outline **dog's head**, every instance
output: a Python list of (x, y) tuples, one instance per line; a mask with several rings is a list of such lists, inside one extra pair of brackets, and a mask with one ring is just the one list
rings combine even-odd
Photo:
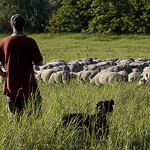
[(114, 100), (110, 99), (112, 100), (102, 101), (98, 102), (96, 106), (97, 106), (97, 113), (103, 115), (105, 115), (111, 113), (113, 110)]

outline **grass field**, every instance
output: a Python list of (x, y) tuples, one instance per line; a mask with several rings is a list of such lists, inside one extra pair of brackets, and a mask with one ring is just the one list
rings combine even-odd
[[(78, 83), (73, 80), (68, 85), (53, 84), (49, 84), (41, 82), (38, 83), (43, 100), (42, 109), (43, 114), (41, 118), (34, 120), (34, 116), (30, 121), (26, 118), (28, 110), (23, 116), (21, 121), (18, 125), (15, 119), (10, 117), (5, 108), (5, 96), (2, 95), (3, 85), (0, 85), (0, 97), (1, 101), (0, 106), (0, 149), (5, 150), (16, 150), (20, 149), (27, 150), (33, 149), (42, 150), (79, 150), (83, 149), (88, 150), (150, 150), (150, 84), (146, 85), (138, 86), (136, 82), (132, 83), (115, 83), (111, 86), (106, 84), (102, 87), (93, 86), (87, 83)], [(28, 35), (37, 41), (44, 59), (44, 63), (45, 63), (53, 59), (63, 59), (67, 62), (76, 59), (87, 57), (95, 57), (103, 59), (108, 58), (134, 58), (134, 59), (143, 57), (146, 58), (150, 58), (150, 36), (130, 35), (100, 35), (64, 34), (39, 34), (35, 35)], [(94, 137), (86, 136), (82, 138), (76, 130), (68, 132), (68, 129), (62, 129), (59, 125), (63, 114), (78, 112), (91, 114), (95, 112), (95, 104), (101, 100), (106, 100), (108, 99), (114, 99), (115, 102), (113, 115), (110, 121), (110, 133), (107, 139), (99, 140)], [(5, 35), (0, 35), (0, 40), (7, 36)], [(57, 128), (57, 135), (55, 131)]]

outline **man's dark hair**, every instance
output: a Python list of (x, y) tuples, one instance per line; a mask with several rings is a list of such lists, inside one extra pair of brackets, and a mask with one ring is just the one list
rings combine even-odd
[(24, 16), (23, 16), (19, 14), (16, 14), (12, 16), (11, 19), (11, 25), (13, 25), (16, 29), (18, 31), (22, 30), (23, 27), (25, 23), (25, 19)]

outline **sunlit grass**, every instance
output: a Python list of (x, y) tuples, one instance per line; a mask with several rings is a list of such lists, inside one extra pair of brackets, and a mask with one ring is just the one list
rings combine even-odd
[(72, 34), (58, 34), (54, 35), (48, 34), (40, 34), (36, 35), (29, 35), (32, 37), (36, 39), (44, 57), (44, 61), (45, 63), (50, 60), (53, 59), (63, 59), (67, 62), (72, 61), (70, 60), (78, 59), (86, 57), (95, 57), (103, 59), (110, 58), (132, 58), (137, 59), (135, 58), (145, 57), (149, 58), (150, 56), (150, 44), (149, 39), (150, 41), (150, 36), (126, 35), (106, 35), (100, 34), (94, 35)]
[[(22, 118), (21, 124), (17, 125), (14, 119), (8, 118), (8, 114), (6, 114), (4, 105), (5, 101), (2, 101), (1, 112), (2, 116), (0, 117), (1, 123), (1, 149), (17, 149), (21, 148), (26, 149), (78, 149), (119, 149), (147, 149), (150, 143), (150, 130), (149, 107), (150, 109), (149, 100), (149, 85), (147, 86), (138, 87), (137, 84), (117, 83), (111, 86), (107, 85), (103, 87), (96, 87), (88, 84), (78, 83), (73, 81), (67, 85), (52, 85), (41, 83), (39, 85), (43, 99), (43, 107), (42, 105), (43, 114), (42, 118), (34, 121), (27, 120), (26, 113)], [(95, 106), (98, 101), (103, 100), (110, 99), (110, 98), (114, 99), (115, 103), (112, 119), (110, 122), (110, 134), (108, 138), (103, 141), (100, 141), (95, 138), (89, 137), (85, 137), (84, 141), (79, 135), (77, 131), (68, 132), (60, 127), (62, 115), (75, 112), (86, 113), (91, 114), (95, 112)], [(55, 132), (56, 128), (58, 130), (57, 135)]]
[[(38, 82), (43, 100), (42, 107), (43, 117), (36, 120), (33, 118), (27, 119), (28, 109), (22, 117), (21, 122), (17, 125), (16, 119), (10, 118), (5, 108), (5, 96), (0, 94), (1, 103), (0, 104), (0, 149), (4, 150), (33, 149), (44, 150), (48, 149), (75, 150), (79, 149), (106, 150), (115, 150), (119, 149), (124, 150), (124, 149), (128, 150), (132, 149), (145, 150), (149, 149), (150, 143), (150, 91), (149, 93), (150, 85), (146, 85), (138, 86), (137, 83), (115, 83), (111, 86), (107, 84), (101, 87), (91, 85), (87, 83), (79, 83), (73, 80), (69, 84), (65, 85), (59, 84), (51, 84), (40, 82)], [(39, 34), (37, 35), (29, 35), (37, 41), (43, 55), (45, 63), (52, 59), (63, 59), (68, 62), (75, 59), (86, 57), (111, 58), (113, 57), (118, 58), (138, 58), (143, 57), (150, 58), (149, 50), (150, 44), (149, 42), (150, 36), (139, 36), (135, 35), (125, 36), (126, 35), (119, 36), (113, 35), (109, 36), (103, 35), (95, 35), (65, 34), (59, 35)], [(101, 141), (93, 137), (88, 136), (82, 137), (80, 135), (75, 129), (70, 132), (66, 129), (61, 128), (61, 119), (64, 114), (72, 113), (76, 112), (92, 114), (95, 112), (96, 103), (102, 100), (107, 100), (113, 98), (115, 102), (113, 115), (110, 121), (110, 133), (108, 138)], [(3, 85), (0, 85), (0, 93), (2, 93)], [(6, 36), (0, 36), (0, 39), (4, 38)]]

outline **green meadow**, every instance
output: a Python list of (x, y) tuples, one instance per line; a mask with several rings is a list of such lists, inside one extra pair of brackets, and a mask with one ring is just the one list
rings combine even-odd
[[(13, 119), (7, 112), (5, 106), (5, 97), (2, 93), (3, 89), (3, 84), (0, 85), (0, 97), (1, 101), (0, 106), (0, 149), (5, 150), (51, 150), (150, 150), (150, 84), (138, 86), (136, 81), (132, 83), (122, 82), (116, 82), (110, 86), (106, 84), (101, 87), (91, 85), (88, 83), (80, 83), (75, 80), (71, 80), (71, 82), (65, 85), (63, 84), (50, 84), (39, 81), (38, 84), (41, 91), (42, 99), (42, 117), (37, 119), (33, 115), (31, 118), (27, 118), (28, 108), (24, 113), (19, 124), (17, 123), (15, 117)], [(101, 59), (114, 58), (131, 58), (135, 59), (140, 58), (150, 58), (150, 36), (138, 35), (113, 35), (95, 34), (91, 35), (77, 34), (34, 34), (30, 35), (27, 35), (35, 39), (39, 46), (44, 59), (44, 64), (49, 61), (55, 59), (64, 59), (67, 63), (73, 60), (88, 57), (96, 57)], [(64, 114), (73, 113), (86, 113), (91, 114), (95, 113), (95, 105), (101, 100), (108, 100), (113, 99), (115, 103), (112, 117), (109, 121), (110, 132), (108, 137), (100, 140), (93, 136), (87, 135), (81, 137), (77, 130), (69, 130), (70, 127), (64, 128), (61, 127), (61, 119)], [(0, 42), (6, 35), (0, 35)]]

